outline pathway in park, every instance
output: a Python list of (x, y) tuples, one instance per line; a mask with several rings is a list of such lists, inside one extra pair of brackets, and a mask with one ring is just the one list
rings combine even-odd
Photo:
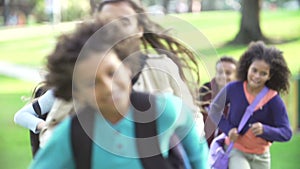
[(3, 75), (10, 77), (33, 82), (39, 82), (43, 79), (41, 74), (41, 70), (34, 68), (18, 65), (13, 64), (6, 62), (0, 61), (0, 74)]

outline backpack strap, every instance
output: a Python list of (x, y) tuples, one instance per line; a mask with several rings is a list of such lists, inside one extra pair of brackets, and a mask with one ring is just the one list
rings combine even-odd
[(71, 123), (71, 144), (73, 152), (73, 154), (76, 166), (76, 169), (89, 169), (91, 168), (92, 146), (93, 140), (89, 137), (93, 137), (94, 119), (94, 113), (87, 111), (82, 110), (84, 111), (79, 111), (82, 113), (77, 113), (79, 114), (73, 116)]
[[(39, 138), (39, 134), (34, 133), (33, 131), (29, 130), (30, 142), (31, 146), (32, 156), (34, 157), (39, 148), (39, 143), (40, 145)], [(38, 102), (38, 100), (35, 100), (32, 104), (33, 108), (35, 112), (38, 116), (38, 118), (42, 118), (41, 115), (41, 110), (40, 106)]]
[(35, 100), (32, 104), (34, 110), (36, 114), (37, 114), (39, 118), (41, 118), (41, 114), (42, 115), (40, 106), (38, 102), (38, 100)]
[(47, 116), (49, 112), (47, 112), (43, 114), (42, 113), (41, 108), (39, 104), (38, 100), (35, 100), (32, 104), (33, 108), (35, 112), (38, 116), (38, 118), (45, 120), (46, 120)]
[[(137, 92), (133, 92), (130, 98), (131, 102), (135, 109), (134, 115), (135, 123), (135, 132), (137, 138), (154, 138), (149, 141), (143, 141), (146, 139), (136, 139), (137, 146), (138, 152), (141, 157), (140, 159), (144, 168), (147, 169), (163, 168), (164, 169), (173, 169), (169, 162), (162, 156), (157, 135), (156, 119), (156, 112), (155, 99), (152, 95), (144, 93)], [(94, 113), (86, 113), (86, 111), (82, 111), (77, 116), (73, 116), (71, 124), (71, 139), (74, 158), (76, 166), (76, 169), (91, 169), (92, 145), (92, 141), (89, 136), (92, 136), (94, 125)], [(82, 122), (89, 122), (86, 124), (82, 124)], [(155, 119), (149, 122), (148, 123), (149, 119)], [(86, 131), (81, 126), (85, 126)], [(85, 133), (87, 132), (92, 132), (89, 134)], [(144, 123), (146, 119), (146, 123)]]
[[(40, 143), (39, 138), (39, 133), (37, 134), (33, 132), (30, 129), (29, 131), (31, 148), (32, 152), (32, 156), (34, 157), (39, 148)], [(41, 108), (38, 102), (38, 100), (35, 100), (32, 104), (33, 108), (35, 112), (38, 116), (38, 118), (45, 120), (46, 120), (47, 115), (48, 113), (42, 115), (41, 110)]]
[[(143, 166), (146, 169), (153, 169), (157, 168), (170, 169), (172, 168), (168, 161), (162, 156), (159, 144), (157, 132), (156, 117), (156, 109), (155, 98), (153, 95), (142, 93), (132, 93), (131, 98), (131, 102), (134, 107), (134, 113), (136, 140), (138, 153)], [(145, 138), (147, 139), (140, 139)]]
[[(33, 98), (35, 98), (36, 99), (32, 102), (32, 106), (35, 112), (38, 116), (38, 118), (45, 120), (46, 120), (48, 113), (42, 114), (41, 108), (40, 106), (37, 98), (41, 96), (45, 93), (47, 92), (48, 88), (46, 85), (42, 84), (40, 84), (40, 85), (36, 87), (33, 94)], [(39, 148), (40, 143), (39, 138), (39, 133), (35, 133), (30, 130), (29, 131), (30, 141), (32, 153), (33, 157), (34, 157)]]

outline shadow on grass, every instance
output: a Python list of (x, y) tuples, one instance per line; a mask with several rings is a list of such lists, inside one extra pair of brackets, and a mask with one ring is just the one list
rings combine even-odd
[[(222, 53), (224, 54), (228, 53), (232, 53), (232, 51), (239, 53), (239, 55), (243, 53), (247, 48), (249, 44), (240, 44), (232, 43), (232, 41), (228, 41), (226, 42), (215, 46), (218, 53)], [(264, 42), (268, 45), (276, 45), (287, 44), (296, 42), (300, 40), (300, 37), (295, 37), (297, 38), (280, 39), (272, 39), (270, 38), (266, 41)]]
[[(257, 41), (261, 40), (265, 42), (266, 44), (271, 45), (277, 45), (281, 44), (290, 43), (300, 40), (300, 35), (299, 37), (287, 38), (277, 39), (270, 37), (263, 37), (262, 39), (254, 40), (252, 41)], [(244, 43), (238, 43), (234, 40), (232, 40), (227, 42), (226, 42), (222, 45), (219, 47), (234, 46), (236, 47), (243, 46), (247, 45), (252, 42)]]
[(281, 39), (276, 39), (270, 38), (266, 38), (265, 43), (273, 45), (275, 45), (289, 43), (290, 43), (300, 40), (300, 37), (293, 37), (295, 38)]

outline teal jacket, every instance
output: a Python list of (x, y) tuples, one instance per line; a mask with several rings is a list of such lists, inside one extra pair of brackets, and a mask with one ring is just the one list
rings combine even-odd
[[(208, 149), (205, 138), (201, 138), (198, 134), (202, 132), (197, 129), (197, 125), (195, 125), (192, 112), (183, 103), (180, 99), (170, 94), (165, 94), (156, 97), (157, 117), (157, 124), (160, 146), (164, 157), (168, 156), (169, 142), (171, 136), (175, 133), (182, 139), (182, 144), (185, 149), (193, 169), (208, 169), (207, 157), (208, 155)], [(92, 146), (92, 168), (97, 169), (101, 168), (106, 169), (143, 169), (141, 162), (138, 158), (135, 137), (135, 127), (133, 119), (133, 112), (131, 107), (125, 117), (116, 124), (112, 124), (107, 121), (98, 113), (95, 119), (94, 138), (94, 142)], [(52, 137), (42, 150), (41, 148), (35, 157), (30, 166), (31, 169), (75, 169), (75, 162), (73, 157), (70, 136), (71, 130), (70, 132), (71, 119), (69, 118), (65, 120), (56, 128)]]

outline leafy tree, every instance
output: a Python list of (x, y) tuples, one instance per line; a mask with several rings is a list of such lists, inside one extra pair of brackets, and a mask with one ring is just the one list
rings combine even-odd
[(36, 4), (36, 1), (34, 0), (8, 0), (10, 1), (1, 0), (0, 2), (0, 6), (2, 9), (3, 18), (4, 24), (7, 24), (7, 21), (10, 13), (18, 13), (18, 15), (24, 15), (27, 22), (29, 14), (33, 11), (33, 10)]

